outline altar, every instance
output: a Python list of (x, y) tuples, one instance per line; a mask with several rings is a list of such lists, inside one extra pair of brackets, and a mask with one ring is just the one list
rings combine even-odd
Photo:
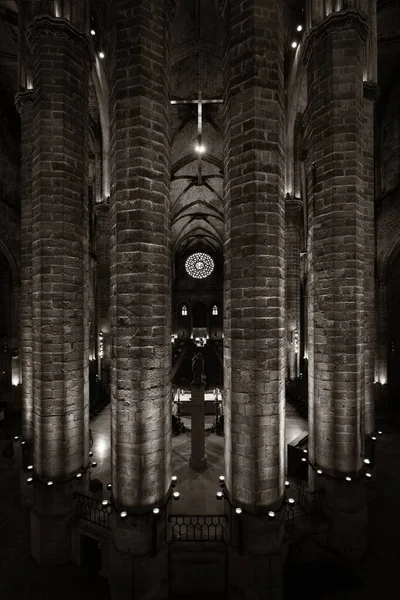
[[(173, 402), (174, 402), (174, 415), (177, 411), (178, 397), (180, 400), (180, 416), (192, 416), (191, 392), (184, 390), (178, 390), (175, 394)], [(215, 406), (216, 394), (212, 391), (210, 392), (205, 392), (205, 415), (215, 415)], [(217, 396), (219, 401), (221, 399), (221, 395), (218, 389)]]

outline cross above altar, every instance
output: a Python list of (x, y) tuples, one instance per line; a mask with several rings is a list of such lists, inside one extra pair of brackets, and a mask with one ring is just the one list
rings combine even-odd
[(183, 104), (198, 104), (197, 117), (197, 131), (198, 129), (196, 150), (198, 157), (198, 185), (202, 185), (202, 156), (205, 152), (205, 148), (202, 141), (202, 108), (203, 104), (219, 104), (223, 103), (223, 99), (203, 99), (201, 90), (198, 93), (198, 98), (193, 100), (186, 100), (172, 99), (171, 102), (172, 105)]

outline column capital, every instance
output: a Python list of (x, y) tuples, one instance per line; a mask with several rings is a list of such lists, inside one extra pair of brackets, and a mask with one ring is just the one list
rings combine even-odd
[(374, 102), (375, 102), (379, 99), (380, 93), (380, 87), (378, 83), (368, 81), (364, 81), (363, 84), (363, 92), (364, 98), (365, 98)]
[(94, 63), (94, 59), (92, 46), (87, 36), (76, 29), (68, 20), (60, 18), (55, 18), (48, 15), (40, 15), (35, 17), (27, 29), (26, 34), (26, 39), (29, 47), (32, 51), (42, 36), (47, 37), (51, 36), (63, 38), (71, 42), (76, 46), (77, 50), (83, 52), (90, 69), (91, 69)]
[(367, 17), (362, 13), (355, 9), (348, 9), (337, 12), (332, 12), (328, 17), (313, 28), (310, 32), (306, 39), (303, 54), (303, 62), (307, 65), (314, 47), (336, 31), (347, 30), (354, 29), (358, 34), (363, 42), (366, 43), (369, 27)]
[(15, 96), (15, 105), (17, 109), (17, 111), (21, 114), (24, 108), (30, 107), (32, 105), (33, 99), (33, 90), (23, 90), (25, 91), (18, 92)]

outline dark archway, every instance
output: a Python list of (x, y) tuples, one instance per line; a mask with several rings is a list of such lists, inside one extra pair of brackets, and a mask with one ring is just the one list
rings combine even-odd
[(387, 275), (387, 304), (388, 326), (387, 362), (388, 368), (388, 395), (391, 408), (397, 412), (400, 412), (400, 404), (399, 400), (400, 392), (400, 252), (391, 263)]

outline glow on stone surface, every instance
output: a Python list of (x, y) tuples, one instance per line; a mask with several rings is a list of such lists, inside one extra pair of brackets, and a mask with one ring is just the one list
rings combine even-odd
[(188, 257), (185, 264), (185, 268), (188, 274), (192, 277), (198, 279), (203, 279), (209, 276), (213, 272), (214, 268), (214, 262), (212, 258), (208, 254), (202, 253), (194, 253)]

